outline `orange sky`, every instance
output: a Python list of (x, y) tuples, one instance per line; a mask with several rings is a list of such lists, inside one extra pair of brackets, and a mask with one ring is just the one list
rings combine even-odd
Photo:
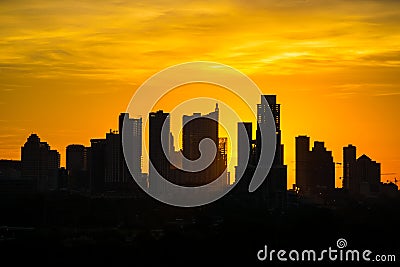
[[(62, 165), (65, 165), (65, 147), (72, 143), (90, 144), (90, 138), (103, 137), (110, 128), (117, 128), (117, 115), (125, 110), (133, 93), (148, 77), (170, 65), (197, 60), (215, 61), (232, 66), (250, 76), (265, 94), (277, 94), (282, 107), (282, 132), (285, 145), (285, 160), (288, 165), (289, 185), (294, 182), (294, 137), (306, 133), (313, 140), (322, 140), (333, 153), (336, 162), (342, 161), (342, 147), (350, 143), (357, 146), (359, 156), (364, 153), (382, 164), (382, 173), (397, 173), (382, 176), (383, 181), (400, 176), (399, 108), (400, 98), (400, 1), (288, 1), (188, 1), (184, 3), (168, 1), (80, 1), (20, 0), (22, 1), (0, 1), (0, 154), (0, 158), (16, 159), (20, 158), (20, 147), (32, 131), (62, 153)], [(215, 106), (207, 106), (203, 112), (210, 112)], [(339, 166), (336, 178), (341, 176), (342, 170)]]

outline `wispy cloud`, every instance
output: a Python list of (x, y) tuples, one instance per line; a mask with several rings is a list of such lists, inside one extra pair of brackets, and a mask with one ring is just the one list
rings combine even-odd
[[(111, 1), (59, 2), (39, 0), (35, 1), (2, 2), (0, 20), (2, 24), (0, 45), (2, 49), (0, 60), (10, 75), (31, 74), (40, 78), (48, 78), (60, 75), (106, 76), (118, 79), (128, 74), (119, 66), (124, 66), (133, 70), (154, 69), (158, 62), (176, 63), (189, 60), (204, 59), (221, 61), (252, 72), (260, 71), (260, 65), (274, 72), (293, 73), (312, 69), (317, 64), (335, 66), (369, 65), (398, 66), (399, 63), (394, 45), (399, 37), (393, 29), (397, 27), (399, 14), (395, 1), (384, 4), (394, 7), (389, 9), (378, 1), (371, 1), (362, 4), (338, 1), (253, 1), (228, 1), (204, 3), (200, 1), (188, 1), (184, 3), (174, 3), (159, 1), (115, 2)], [(378, 35), (382, 37), (379, 45), (375, 42)], [(277, 60), (280, 66), (275, 66)], [(361, 49), (364, 53), (358, 54)]]
[(358, 97), (362, 95), (377, 96), (389, 96), (400, 95), (399, 86), (394, 84), (386, 83), (351, 83), (347, 84), (339, 84), (331, 86), (332, 90), (331, 96), (342, 97), (340, 98), (345, 98), (353, 96), (357, 96)]

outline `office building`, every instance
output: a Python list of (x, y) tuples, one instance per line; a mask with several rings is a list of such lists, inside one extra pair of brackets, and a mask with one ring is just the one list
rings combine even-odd
[(378, 194), (380, 190), (380, 182), (381, 168), (380, 164), (370, 158), (364, 154), (358, 158), (356, 158), (356, 146), (349, 145), (343, 148), (343, 188), (347, 189), (351, 194), (369, 196)]
[(310, 138), (307, 136), (298, 136), (296, 139), (296, 185), (302, 194), (307, 195), (314, 195), (322, 193), (331, 192), (335, 187), (335, 164), (333, 160), (332, 153), (325, 148), (324, 142), (315, 141), (312, 149), (310, 151)]
[[(169, 113), (165, 113), (161, 110), (155, 112), (151, 112), (149, 115), (149, 182), (149, 190), (158, 193), (165, 193), (163, 188), (159, 188), (157, 184), (154, 181), (155, 177), (158, 175), (166, 179), (170, 179), (170, 163), (167, 158), (165, 154), (166, 153), (169, 153), (170, 135), (170, 120)], [(164, 153), (162, 143), (164, 143), (166, 152)], [(164, 126), (164, 132), (162, 130)]]
[[(223, 163), (218, 165), (219, 160), (223, 162), (222, 155), (220, 152), (220, 148), (226, 148), (223, 142), (220, 147), (218, 132), (219, 125), (218, 121), (219, 117), (219, 109), (217, 103), (215, 110), (209, 114), (203, 115), (196, 113), (190, 116), (184, 114), (182, 123), (183, 127), (182, 143), (183, 147), (183, 156), (190, 161), (194, 161), (200, 158), (200, 142), (206, 138), (212, 141), (216, 149), (216, 154), (212, 163), (204, 170), (185, 175), (186, 178), (184, 184), (188, 186), (198, 186), (207, 184), (218, 178), (222, 173)], [(188, 162), (182, 165), (184, 169), (189, 170), (199, 169), (201, 166), (194, 162)]]
[(60, 154), (55, 150), (51, 150), (50, 146), (45, 142), (41, 142), (39, 137), (35, 134), (31, 134), (24, 145), (21, 149), (21, 169), (22, 177), (28, 179), (32, 179), (36, 184), (36, 190), (39, 192), (44, 192), (53, 191), (58, 189), (58, 173), (60, 165)]
[(87, 154), (88, 150), (85, 146), (77, 144), (67, 145), (66, 152), (66, 169), (68, 177), (68, 188), (71, 190), (83, 191), (87, 191), (89, 187), (89, 182), (88, 161), (88, 156)]

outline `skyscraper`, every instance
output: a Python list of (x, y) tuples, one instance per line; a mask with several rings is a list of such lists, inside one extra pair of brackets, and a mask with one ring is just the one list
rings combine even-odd
[(66, 151), (66, 168), (69, 179), (68, 180), (68, 187), (74, 190), (85, 191), (89, 186), (89, 180), (87, 167), (88, 161), (87, 148), (82, 145), (73, 144), (67, 146)]
[[(199, 186), (207, 184), (213, 181), (222, 174), (225, 175), (218, 184), (216, 190), (220, 189), (228, 184), (228, 178), (226, 169), (227, 163), (227, 139), (218, 137), (218, 129), (219, 109), (217, 104), (215, 110), (209, 114), (203, 115), (196, 113), (190, 116), (186, 115), (182, 118), (183, 127), (182, 134), (182, 155), (186, 160), (181, 161), (174, 149), (173, 140), (173, 136), (170, 132), (170, 119), (169, 114), (162, 111), (153, 112), (149, 114), (149, 125), (150, 129), (149, 138), (150, 162), (153, 164), (149, 166), (149, 177), (150, 189), (159, 193), (169, 193), (162, 188), (156, 188), (165, 186), (161, 184), (155, 186), (154, 179), (156, 172), (171, 183), (183, 186)], [(216, 153), (210, 165), (205, 168), (200, 168), (204, 165), (196, 161), (202, 156), (208, 159), (207, 155), (200, 154), (199, 145), (203, 139), (207, 139), (212, 140)], [(172, 165), (166, 156), (173, 156), (177, 162), (177, 167)], [(201, 152), (206, 154), (211, 152), (207, 150)], [(166, 148), (162, 147), (162, 139)], [(162, 130), (163, 124), (165, 128)]]
[(240, 122), (238, 123), (237, 142), (237, 146), (238, 150), (237, 157), (237, 176), (244, 171), (247, 167), (249, 163), (251, 157), (252, 151), (252, 123), (250, 122)]
[(368, 156), (364, 154), (358, 158), (356, 164), (356, 171), (357, 183), (359, 183), (360, 191), (361, 195), (369, 195), (378, 194), (380, 187), (380, 171), (381, 167), (380, 164), (368, 157)]
[(265, 164), (259, 161), (260, 159), (261, 147), (263, 143), (270, 142), (270, 140), (264, 140), (261, 135), (260, 128), (263, 127), (270, 127), (272, 126), (267, 124), (267, 112), (272, 112), (276, 137), (276, 144), (275, 155), (273, 163), (269, 173), (266, 178), (266, 181), (260, 190), (262, 196), (267, 202), (269, 208), (285, 209), (287, 198), (287, 167), (284, 163), (284, 147), (281, 141), (281, 131), (280, 124), (281, 120), (280, 115), (280, 104), (277, 103), (276, 99), (276, 95), (261, 95), (261, 103), (257, 105), (257, 120), (256, 145), (256, 155), (257, 161), (261, 168)]
[[(88, 167), (90, 175), (90, 185), (91, 191), (97, 193), (105, 191), (112, 192), (124, 193), (137, 197), (142, 196), (142, 193), (132, 176), (130, 170), (137, 180), (138, 182), (142, 182), (143, 178), (141, 166), (142, 158), (142, 119), (129, 118), (129, 113), (121, 113), (119, 117), (119, 131), (110, 130), (106, 135), (106, 139), (91, 139), (91, 148), (88, 148)], [(127, 162), (129, 162), (131, 169), (128, 168)], [(126, 149), (125, 154), (123, 149)], [(123, 133), (125, 138), (123, 140)]]
[(333, 160), (332, 153), (325, 148), (324, 142), (315, 141), (312, 149), (310, 152), (310, 138), (307, 136), (298, 136), (296, 139), (296, 185), (300, 188), (300, 192), (304, 194), (316, 194), (333, 190), (335, 187), (335, 164)]
[[(192, 116), (184, 115), (182, 120), (183, 128), (182, 145), (183, 143), (183, 156), (190, 161), (183, 164), (184, 169), (200, 169), (200, 163), (192, 162), (200, 158), (200, 156), (207, 157), (207, 155), (202, 155), (199, 148), (201, 141), (207, 138), (211, 140), (216, 149), (216, 153), (215, 157), (210, 165), (202, 171), (183, 174), (185, 179), (181, 179), (186, 186), (198, 186), (208, 184), (216, 179), (225, 172), (226, 176), (226, 159), (227, 139), (219, 139), (219, 121), (218, 123), (219, 116), (219, 108), (217, 103), (215, 109), (213, 112), (203, 115), (199, 113), (194, 113)], [(202, 151), (206, 154), (210, 151)]]
[(68, 172), (72, 172), (86, 170), (87, 168), (87, 151), (86, 147), (82, 145), (72, 144), (67, 146), (66, 151), (66, 168)]
[(346, 147), (343, 148), (343, 181), (342, 179), (343, 184), (342, 185), (344, 189), (348, 189), (349, 190), (352, 188), (354, 188), (354, 184), (350, 184), (350, 183), (356, 181), (352, 178), (355, 176), (356, 153), (356, 147), (350, 144)]
[(297, 136), (295, 139), (295, 160), (296, 168), (295, 166), (296, 180), (296, 186), (300, 188), (305, 189), (311, 183), (310, 180), (309, 169), (310, 165), (309, 161), (310, 143), (310, 137), (306, 136)]
[(312, 175), (313, 181), (312, 179), (313, 184), (319, 186), (321, 189), (332, 190), (335, 188), (335, 164), (333, 159), (332, 152), (327, 150), (325, 146), (324, 142), (315, 141), (311, 153), (312, 162), (311, 165), (311, 170), (313, 171)]
[(121, 152), (121, 141), (120, 136), (117, 131), (110, 130), (110, 132), (106, 134), (105, 160), (105, 184), (108, 190), (115, 190), (119, 189), (119, 185), (123, 183), (123, 177), (121, 168), (123, 159)]
[(88, 158), (89, 180), (89, 187), (91, 193), (102, 193), (105, 189), (106, 157), (105, 151), (107, 143), (106, 139), (91, 139), (91, 146), (88, 150)]
[(26, 178), (35, 180), (37, 185), (37, 192), (43, 192), (56, 190), (58, 186), (58, 172), (60, 165), (60, 154), (55, 150), (51, 150), (49, 145), (45, 142), (41, 142), (37, 134), (32, 134), (28, 137), (27, 141), (21, 149), (21, 160), (22, 176)]
[(267, 124), (267, 113), (269, 109), (272, 113), (275, 125), (276, 137), (276, 147), (274, 161), (273, 165), (283, 165), (284, 160), (283, 159), (283, 152), (284, 148), (281, 142), (281, 133), (280, 120), (281, 122), (280, 113), (280, 104), (277, 103), (276, 99), (276, 95), (261, 95), (261, 103), (257, 105), (257, 120), (258, 124), (257, 133), (257, 144), (258, 158), (261, 151), (261, 147), (262, 143), (260, 129), (259, 131), (261, 125), (266, 125), (266, 127), (270, 127)]
[(379, 193), (380, 188), (380, 164), (370, 158), (364, 154), (358, 158), (356, 158), (356, 147), (352, 145), (347, 145), (349, 146), (343, 148), (343, 188), (347, 189), (351, 194), (368, 196)]
[(256, 146), (257, 140), (252, 139), (252, 122), (238, 122), (237, 127), (237, 153), (238, 157), (237, 162), (237, 166), (235, 166), (235, 187), (234, 191), (241, 195), (242, 197), (248, 194), (248, 187), (251, 179), (254, 173), (258, 160), (257, 155), (258, 151)]
[[(169, 149), (170, 125), (170, 120), (169, 113), (165, 113), (161, 110), (155, 112), (151, 112), (149, 115), (149, 182), (149, 189), (155, 192), (160, 193), (164, 193), (162, 188), (158, 188), (154, 181), (157, 173), (163, 177), (167, 179), (170, 177), (170, 163), (166, 157), (165, 153), (169, 153)], [(165, 145), (166, 152), (163, 151), (162, 143), (166, 144)], [(164, 131), (161, 130), (164, 126)]]
[[(131, 180), (131, 175), (127, 166), (127, 162), (125, 161), (130, 161), (130, 165), (132, 166), (132, 174), (140, 180), (142, 177), (142, 118), (134, 119), (136, 118), (130, 118), (128, 113), (121, 113), (119, 117), (119, 134), (122, 144), (122, 134), (124, 128), (124, 134), (126, 134), (124, 141), (126, 142), (123, 147), (121, 144), (121, 164), (120, 168), (121, 172), (121, 179), (124, 183)], [(127, 150), (124, 155), (123, 148)]]

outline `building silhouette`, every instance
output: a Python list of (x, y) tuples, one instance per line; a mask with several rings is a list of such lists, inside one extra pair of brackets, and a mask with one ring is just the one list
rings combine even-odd
[[(158, 193), (165, 193), (163, 188), (159, 188), (159, 186), (153, 181), (158, 174), (167, 179), (171, 177), (171, 167), (169, 162), (165, 153), (169, 153), (170, 149), (169, 147), (170, 141), (169, 139), (170, 135), (170, 120), (169, 113), (165, 113), (161, 110), (155, 112), (151, 112), (149, 115), (149, 190)], [(166, 145), (165, 152), (163, 151), (162, 142)], [(164, 131), (161, 130), (164, 126)]]
[(71, 172), (85, 170), (87, 169), (87, 149), (85, 146), (77, 144), (72, 144), (67, 146), (66, 151), (66, 167), (67, 171)]
[(295, 169), (296, 175), (295, 174), (296, 182), (296, 186), (303, 189), (303, 190), (311, 184), (310, 171), (310, 162), (309, 158), (310, 148), (310, 138), (307, 136), (299, 136), (295, 138), (295, 163), (296, 165)]
[[(120, 156), (123, 160), (120, 161), (120, 170), (121, 182), (126, 183), (132, 179), (132, 175), (137, 178), (140, 180), (143, 178), (142, 175), (142, 118), (134, 119), (136, 118), (130, 118), (128, 113), (121, 113), (119, 117), (119, 132), (120, 142), (122, 145), (122, 133), (124, 127), (124, 133), (126, 134), (124, 148), (129, 150), (124, 154), (122, 146), (120, 150), (121, 155)], [(132, 174), (131, 173), (128, 168), (127, 161), (130, 161), (130, 165), (132, 166)]]
[(88, 149), (88, 160), (89, 180), (89, 184), (90, 192), (94, 194), (104, 192), (105, 188), (105, 182), (106, 148), (107, 143), (106, 139), (90, 139), (91, 145)]
[(218, 104), (216, 104), (215, 110), (208, 114), (203, 115), (199, 113), (195, 113), (192, 115), (184, 115), (182, 121), (183, 128), (182, 141), (182, 147), (183, 156), (190, 161), (182, 164), (184, 169), (197, 169), (201, 166), (195, 162), (191, 162), (200, 158), (200, 156), (207, 156), (205, 155), (201, 155), (199, 147), (201, 141), (207, 138), (212, 141), (216, 149), (216, 154), (214, 159), (210, 165), (203, 171), (188, 173), (180, 173), (180, 184), (187, 186), (201, 186), (212, 182), (224, 173), (225, 178), (223, 179), (227, 180), (226, 167), (226, 161), (227, 139), (219, 139), (219, 111)]
[[(218, 124), (219, 114), (218, 103), (213, 112), (203, 115), (200, 113), (193, 113), (193, 115), (184, 115), (182, 118), (182, 151), (175, 151), (173, 136), (170, 130), (170, 118), (169, 114), (162, 111), (153, 112), (149, 114), (149, 138), (150, 162), (153, 164), (149, 166), (149, 181), (150, 191), (167, 194), (163, 184), (155, 185), (154, 178), (157, 173), (170, 182), (179, 185), (189, 187), (207, 185), (222, 175), (220, 182), (218, 182), (213, 190), (220, 190), (229, 184), (227, 169), (227, 153), (228, 147), (227, 142), (227, 138), (219, 138)], [(207, 168), (202, 168), (203, 164), (196, 162), (201, 156), (199, 148), (201, 141), (207, 138), (213, 142), (216, 152), (215, 157)], [(161, 141), (167, 146), (163, 149)], [(169, 157), (176, 165), (172, 164), (168, 159)], [(209, 153), (207, 149), (203, 153)], [(200, 170), (198, 171), (186, 171), (188, 170)], [(164, 124), (164, 130), (161, 129)]]
[(89, 187), (89, 183), (88, 160), (88, 148), (82, 145), (76, 144), (72, 144), (67, 146), (66, 151), (66, 169), (68, 177), (68, 188), (74, 190), (83, 191), (87, 191)]
[[(237, 146), (238, 150), (237, 154), (238, 156), (237, 161), (237, 165), (235, 168), (235, 183), (237, 183), (235, 190), (242, 194), (247, 194), (248, 190), (248, 178), (253, 176), (258, 160), (257, 157), (257, 152), (258, 152), (256, 144), (257, 140), (252, 138), (253, 135), (252, 124), (251, 122), (238, 122), (237, 127)], [(244, 181), (238, 183), (242, 176)]]
[(237, 156), (237, 160), (236, 173), (235, 177), (239, 178), (240, 173), (243, 173), (249, 164), (255, 165), (252, 161), (254, 158), (253, 150), (254, 152), (255, 145), (252, 138), (253, 133), (252, 128), (252, 122), (238, 122), (237, 131), (237, 150), (238, 148)]
[(257, 138), (257, 157), (259, 158), (260, 156), (262, 141), (260, 130), (260, 126), (265, 125), (268, 127), (267, 122), (267, 112), (272, 112), (273, 118), (275, 123), (276, 137), (276, 144), (275, 155), (273, 165), (278, 166), (283, 165), (284, 159), (284, 146), (281, 141), (281, 132), (280, 121), (281, 123), (280, 114), (280, 105), (276, 101), (276, 95), (261, 95), (261, 103), (257, 105), (257, 134), (256, 132)]
[[(284, 147), (281, 142), (280, 113), (280, 105), (276, 100), (276, 95), (262, 95), (260, 103), (257, 106), (257, 121), (256, 140), (252, 140), (252, 124), (249, 122), (238, 122), (238, 164), (236, 168), (236, 173), (235, 182), (241, 180), (235, 189), (238, 195), (242, 195), (248, 194), (248, 186), (256, 168), (265, 168), (266, 178), (264, 183), (254, 192), (254, 196), (260, 204), (265, 205), (270, 209), (282, 209), (286, 208), (287, 200), (287, 167), (284, 163)], [(261, 146), (269, 140), (263, 140), (261, 133), (261, 128), (271, 127), (267, 121), (268, 112), (272, 112), (274, 120), (274, 125), (276, 136), (276, 150), (271, 169), (267, 173), (266, 163), (260, 162)], [(243, 177), (239, 177), (241, 172)], [(248, 154), (248, 160), (245, 159)]]
[(364, 154), (358, 158), (356, 164), (356, 186), (359, 182), (360, 188), (360, 193), (366, 195), (379, 193), (380, 179), (380, 171), (381, 169), (380, 164), (370, 158)]
[(219, 137), (219, 142), (217, 158), (217, 174), (222, 174), (224, 175), (219, 186), (221, 188), (225, 187), (230, 185), (230, 174), (227, 170), (228, 162), (228, 138), (226, 137)]
[(347, 189), (351, 194), (369, 196), (378, 194), (380, 190), (381, 185), (380, 181), (381, 169), (380, 163), (378, 163), (370, 158), (364, 154), (358, 158), (356, 158), (356, 147), (352, 145), (347, 145), (349, 146), (343, 148), (343, 188)]
[(350, 144), (346, 147), (343, 147), (343, 174), (342, 187), (346, 189), (350, 190), (350, 188), (355, 188), (355, 185), (350, 185), (350, 182), (354, 183), (355, 179), (356, 163), (357, 156), (356, 158), (356, 147)]
[[(286, 208), (287, 202), (287, 167), (284, 163), (284, 146), (281, 141), (281, 129), (280, 124), (281, 120), (280, 113), (280, 104), (277, 104), (276, 95), (262, 95), (261, 98), (260, 104), (257, 105), (257, 121), (256, 144), (256, 152), (257, 162), (259, 164), (261, 148), (264, 142), (269, 142), (269, 140), (263, 140), (260, 131), (260, 127), (272, 127), (267, 124), (267, 113), (269, 109), (272, 113), (275, 125), (276, 139), (276, 146), (274, 159), (273, 163), (264, 183), (260, 188), (260, 192), (267, 203), (268, 208), (273, 209), (282, 209)], [(262, 162), (260, 166), (262, 168), (263, 164)]]
[[(144, 186), (145, 182), (141, 167), (142, 157), (142, 119), (129, 118), (129, 114), (125, 113), (121, 113), (119, 117), (119, 127), (120, 131), (110, 130), (106, 135), (105, 139), (91, 139), (91, 147), (87, 149), (88, 158), (89, 182), (90, 191), (94, 193), (99, 193), (103, 192), (128, 194), (137, 197), (141, 197), (143, 193), (139, 186), (132, 176), (132, 173), (140, 184)], [(124, 146), (123, 147), (122, 130), (123, 128), (126, 135)], [(127, 161), (130, 162), (131, 170), (128, 167)], [(128, 151), (123, 152), (124, 147)]]
[(335, 164), (332, 156), (332, 152), (327, 150), (324, 145), (324, 142), (315, 141), (312, 150), (310, 150), (310, 138), (307, 136), (298, 136), (296, 139), (296, 185), (299, 189), (301, 194), (308, 195), (314, 195), (322, 193), (331, 192), (335, 187)]
[(45, 142), (41, 142), (39, 137), (35, 134), (31, 134), (24, 145), (21, 149), (21, 167), (22, 177), (33, 180), (36, 185), (36, 190), (39, 192), (44, 192), (53, 191), (58, 189), (58, 173), (60, 165), (60, 154), (55, 150), (51, 150), (50, 146)]
[(123, 182), (122, 172), (121, 165), (122, 167), (123, 156), (121, 152), (121, 141), (120, 136), (117, 131), (110, 130), (110, 132), (106, 134), (105, 158), (105, 185), (107, 191), (113, 191), (117, 190), (119, 185)]

